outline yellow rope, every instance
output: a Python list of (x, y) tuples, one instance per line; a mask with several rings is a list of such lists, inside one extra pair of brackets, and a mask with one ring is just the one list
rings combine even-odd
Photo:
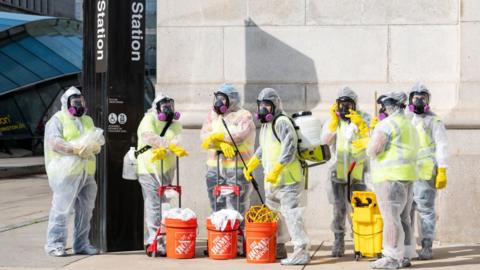
[(277, 222), (279, 218), (278, 213), (274, 211), (269, 209), (266, 205), (255, 205), (250, 208), (245, 214), (246, 222), (253, 223), (270, 223)]

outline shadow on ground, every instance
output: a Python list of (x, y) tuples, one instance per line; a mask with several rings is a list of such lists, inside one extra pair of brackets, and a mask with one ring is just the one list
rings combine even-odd
[[(440, 246), (434, 247), (434, 259), (426, 261), (413, 260), (412, 263), (415, 268), (431, 268), (454, 267), (465, 265), (480, 265), (480, 245), (473, 245), (451, 246)], [(319, 247), (318, 245), (312, 246), (310, 250), (313, 255), (311, 263), (308, 265), (318, 265), (342, 263), (354, 261), (353, 245), (351, 244), (346, 245), (346, 251), (345, 256), (338, 258), (334, 258), (330, 256), (331, 246), (330, 242)], [(362, 258), (361, 261), (372, 261), (377, 258)], [(315, 255), (314, 253), (318, 249)]]

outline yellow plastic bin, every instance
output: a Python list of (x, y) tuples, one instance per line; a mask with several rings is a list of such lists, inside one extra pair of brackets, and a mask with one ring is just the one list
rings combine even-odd
[(354, 245), (355, 259), (358, 260), (362, 257), (381, 257), (382, 249), (382, 242), (383, 222), (377, 202), (375, 192), (355, 191), (352, 196), (351, 203), (354, 212), (351, 214), (352, 220), (352, 227), (354, 238)]

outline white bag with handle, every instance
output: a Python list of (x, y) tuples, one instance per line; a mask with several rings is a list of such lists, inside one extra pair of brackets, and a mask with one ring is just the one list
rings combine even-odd
[(128, 180), (136, 180), (138, 179), (137, 168), (137, 160), (135, 156), (135, 149), (134, 147), (130, 147), (129, 151), (125, 154), (123, 161), (123, 163), (122, 178)]

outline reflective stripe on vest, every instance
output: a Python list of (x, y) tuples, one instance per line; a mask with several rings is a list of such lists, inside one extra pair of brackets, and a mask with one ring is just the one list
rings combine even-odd
[[(144, 116), (138, 128), (137, 133), (138, 139), (137, 150), (141, 149), (148, 144), (144, 142), (141, 134), (145, 132), (152, 132), (159, 136), (167, 122), (158, 120), (156, 115), (152, 112), (147, 112)], [(138, 174), (152, 174), (161, 175), (161, 161), (157, 161), (153, 162), (150, 160), (152, 156), (152, 150), (154, 149), (150, 149), (145, 152), (139, 155), (137, 159), (138, 169)], [(170, 125), (162, 138), (165, 138), (167, 141), (171, 141), (174, 137), (180, 133), (181, 129), (180, 124), (174, 121)], [(167, 155), (163, 162), (163, 168), (164, 172), (166, 172), (175, 166), (175, 155), (169, 151), (167, 151)]]
[[(244, 160), (247, 164), (250, 159), (252, 155), (253, 146), (248, 143), (248, 139), (241, 143), (236, 142), (238, 149)], [(222, 122), (222, 116), (220, 116), (212, 122), (212, 133), (223, 132), (227, 138), (229, 136)], [(235, 157), (231, 158), (227, 158), (221, 154), (220, 159), (220, 167), (223, 168), (230, 169), (235, 168)], [(217, 159), (216, 150), (211, 149), (208, 156), (207, 161), (207, 166), (212, 167), (217, 167)], [(231, 123), (227, 123), (231, 133), (240, 126), (238, 127)], [(243, 164), (240, 160), (238, 157), (237, 168), (244, 168)]]
[(360, 152), (360, 154), (355, 156), (352, 152), (353, 150), (351, 146), (352, 141), (360, 138), (359, 133), (355, 134), (351, 140), (348, 140), (346, 136), (348, 126), (348, 122), (344, 121), (340, 121), (339, 127), (338, 127), (336, 135), (336, 144), (337, 168), (337, 180), (347, 181), (348, 168), (354, 159), (358, 160), (351, 175), (352, 179), (363, 180), (364, 171), (365, 151)]
[[(63, 139), (67, 142), (69, 142), (76, 139), (82, 135), (80, 130), (77, 127), (75, 123), (75, 118), (62, 111), (60, 111), (53, 115), (59, 119), (62, 125), (63, 129)], [(81, 174), (85, 170), (87, 174), (91, 175), (95, 175), (96, 165), (96, 161), (95, 157), (94, 157), (87, 160), (85, 167), (80, 165), (73, 168), (69, 168), (69, 175), (77, 175)], [(93, 120), (89, 116), (85, 115), (79, 118), (84, 129), (84, 133), (93, 129), (94, 127)], [(62, 156), (54, 151), (50, 151), (49, 154), (52, 160), (56, 158), (61, 158)], [(64, 168), (57, 168), (60, 169), (66, 169)], [(82, 164), (81, 162), (77, 164)]]
[[(436, 147), (432, 139), (431, 132), (427, 132), (424, 121), (419, 121), (415, 128), (416, 128), (419, 140), (419, 150), (417, 154), (417, 158), (418, 178), (421, 180), (429, 180), (433, 177), (435, 164), (434, 160), (435, 156), (435, 151)], [(437, 119), (435, 118), (431, 121), (436, 121)]]
[[(281, 144), (274, 136), (272, 127), (272, 123), (266, 123), (268, 124), (263, 124), (260, 133), (259, 141), (262, 152), (262, 163), (264, 170), (265, 175), (269, 173), (273, 168), (275, 164), (279, 162), (282, 149), (281, 148)], [(294, 184), (302, 180), (302, 170), (300, 162), (295, 154), (292, 162), (289, 163), (283, 170), (281, 174), (277, 185), (289, 185)], [(280, 116), (277, 120), (276, 123), (279, 121), (287, 121), (292, 127), (294, 129), (293, 125), (291, 124), (290, 120), (286, 119), (286, 116)], [(296, 133), (294, 136), (294, 140), (298, 140)], [(283, 117), (285, 117), (285, 120), (282, 120)]]
[(375, 158), (372, 163), (372, 179), (374, 183), (378, 183), (386, 181), (412, 181), (416, 180), (416, 156), (417, 150), (413, 144), (412, 138), (414, 138), (416, 131), (405, 116), (404, 114), (396, 114), (398, 115), (393, 115), (384, 120), (392, 131), (392, 133), (384, 151)]

